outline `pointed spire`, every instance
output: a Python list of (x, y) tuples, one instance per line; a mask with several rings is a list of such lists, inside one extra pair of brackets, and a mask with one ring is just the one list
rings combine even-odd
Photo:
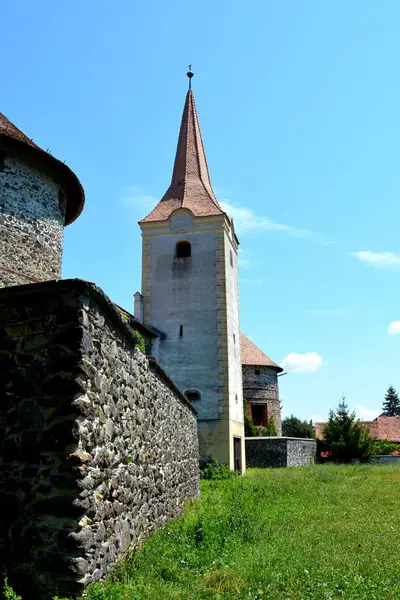
[[(140, 222), (167, 221), (173, 211), (179, 208), (187, 208), (196, 216), (210, 216), (224, 213), (217, 201), (211, 184), (193, 93), (190, 85), (187, 93), (182, 118), (172, 178), (170, 186), (162, 199), (151, 213)], [(189, 84), (193, 75), (189, 65)]]

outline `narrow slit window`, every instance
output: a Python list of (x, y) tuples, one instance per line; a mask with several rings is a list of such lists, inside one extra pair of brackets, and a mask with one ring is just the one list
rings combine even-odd
[(5, 167), (5, 164), (6, 152), (2, 150), (0, 150), (0, 171), (3, 171)]
[(230, 266), (233, 267), (233, 254), (231, 249), (230, 252)]
[(176, 259), (192, 257), (191, 256), (191, 245), (189, 242), (185, 241), (181, 241), (176, 244)]
[(179, 336), (182, 337), (183, 337), (183, 325), (180, 325), (179, 332)]

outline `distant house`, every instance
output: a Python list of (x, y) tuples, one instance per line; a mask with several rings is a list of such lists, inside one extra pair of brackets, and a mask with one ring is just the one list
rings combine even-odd
[[(398, 442), (400, 443), (400, 416), (392, 417), (381, 415), (372, 421), (360, 421), (360, 424), (368, 428), (371, 436), (376, 439), (385, 441)], [(324, 438), (323, 434), (323, 430), (327, 423), (325, 422), (315, 424), (316, 438), (321, 440)]]

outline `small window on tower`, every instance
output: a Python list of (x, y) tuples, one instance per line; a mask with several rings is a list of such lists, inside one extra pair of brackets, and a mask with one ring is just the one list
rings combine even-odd
[(260, 375), (260, 369), (255, 369), (255, 375)]
[(185, 241), (181, 241), (177, 243), (176, 248), (176, 259), (191, 257), (191, 245), (189, 242)]
[(201, 399), (201, 395), (199, 391), (197, 390), (186, 390), (184, 395), (185, 395), (187, 399), (191, 402), (198, 401)]
[(233, 267), (233, 254), (231, 249), (230, 252), (230, 266)]

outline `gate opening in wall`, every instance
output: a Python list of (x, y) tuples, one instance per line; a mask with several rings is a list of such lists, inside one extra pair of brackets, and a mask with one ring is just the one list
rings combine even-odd
[(233, 438), (234, 450), (234, 470), (237, 471), (241, 472), (242, 468), (241, 459), (241, 445), (242, 441), (241, 438), (235, 437)]

